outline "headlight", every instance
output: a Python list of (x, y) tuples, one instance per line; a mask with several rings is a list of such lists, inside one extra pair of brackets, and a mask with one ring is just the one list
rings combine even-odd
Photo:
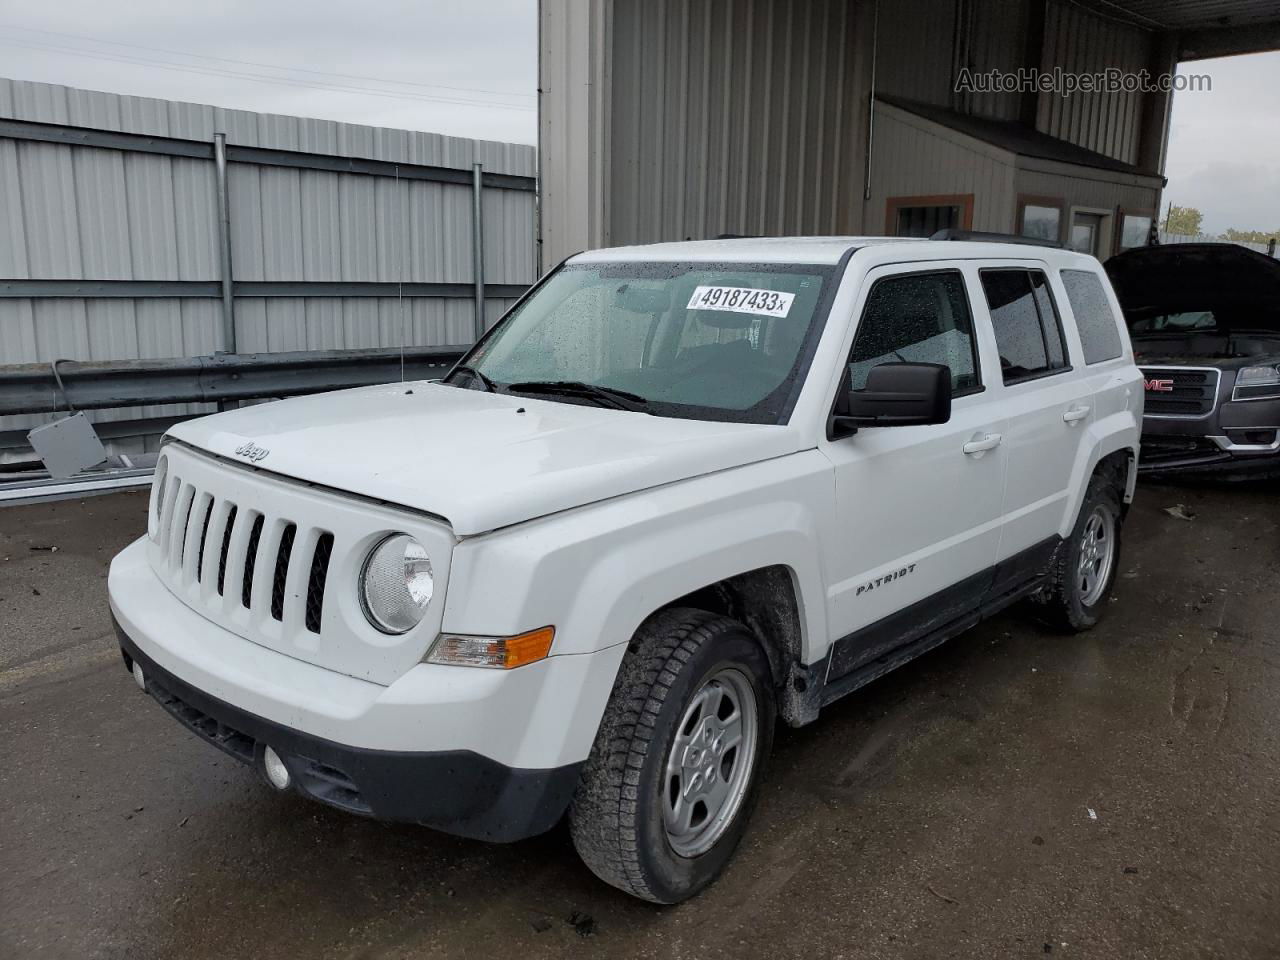
[(167, 475), (167, 456), (162, 455), (158, 459), (153, 477), (152, 492), (152, 509), (151, 526), (153, 539), (158, 533), (160, 517), (162, 513)]
[(380, 541), (371, 551), (362, 569), (360, 588), (362, 605), (366, 616), (377, 629), (390, 634), (402, 634), (416, 626), (424, 615), (433, 594), (434, 582), (431, 564), (424, 547), (416, 540), (406, 534), (394, 534)]
[(1237, 374), (1235, 387), (1232, 400), (1280, 397), (1280, 366), (1252, 366), (1243, 368)]

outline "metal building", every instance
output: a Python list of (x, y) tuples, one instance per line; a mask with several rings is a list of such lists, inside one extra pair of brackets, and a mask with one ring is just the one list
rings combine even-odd
[(1168, 74), (1184, 61), (1280, 48), (1280, 7), (1272, 0), (542, 0), (540, 16), (540, 139), (542, 267), (584, 247), (735, 234), (928, 234), (945, 227), (1024, 233), (1105, 256), (1146, 239), (1160, 203), (1172, 95), (1168, 92), (1012, 90), (956, 89), (960, 77), (1034, 70), (1049, 78), (1114, 70), (1128, 76)]
[[(485, 322), (493, 322), (535, 277), (536, 157), (533, 147), (92, 92), (47, 84), (0, 80), (0, 367), (59, 359), (116, 361), (209, 355), (219, 352), (342, 351), (359, 348), (467, 344), (476, 336), (476, 281), (483, 280)], [(215, 409), (209, 404), (165, 404), (102, 410), (91, 414), (110, 449), (125, 452), (146, 449), (169, 419)], [(52, 417), (51, 413), (0, 416), (0, 462), (30, 459), (25, 430)], [(476, 277), (474, 224), (479, 202), (483, 268)]]

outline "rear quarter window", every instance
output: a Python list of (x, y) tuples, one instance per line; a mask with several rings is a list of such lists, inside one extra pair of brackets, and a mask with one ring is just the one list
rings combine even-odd
[(1074, 315), (1081, 340), (1086, 364), (1092, 364), (1120, 357), (1124, 351), (1116, 320), (1101, 280), (1097, 274), (1083, 270), (1061, 270), (1061, 278)]

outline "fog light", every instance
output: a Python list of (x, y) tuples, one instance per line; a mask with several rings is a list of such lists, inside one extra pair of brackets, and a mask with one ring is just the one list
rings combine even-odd
[(135, 660), (132, 666), (132, 673), (136, 683), (140, 690), (146, 692), (146, 685), (145, 676), (140, 664)]
[(291, 782), (290, 774), (282, 759), (269, 745), (265, 748), (263, 760), (265, 773), (269, 782), (279, 790), (287, 790)]

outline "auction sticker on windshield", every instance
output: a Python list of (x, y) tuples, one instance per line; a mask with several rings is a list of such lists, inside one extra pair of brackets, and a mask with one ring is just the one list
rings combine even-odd
[(795, 297), (794, 293), (739, 287), (703, 285), (696, 287), (687, 305), (687, 309), (714, 310), (755, 314), (780, 318), (788, 315)]

